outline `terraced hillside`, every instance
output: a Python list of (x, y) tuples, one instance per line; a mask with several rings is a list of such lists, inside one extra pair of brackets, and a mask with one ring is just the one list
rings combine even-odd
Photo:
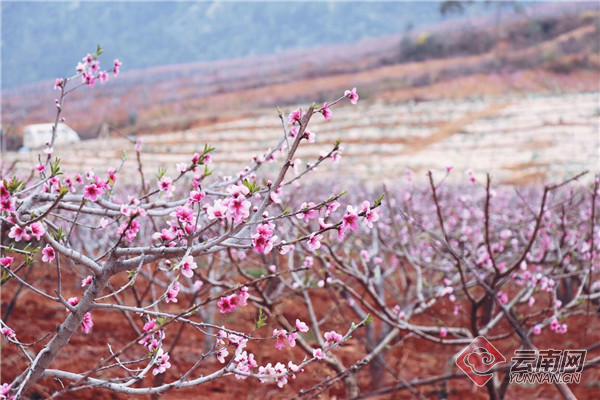
[[(327, 161), (313, 176), (333, 171), (378, 182), (401, 175), (409, 168), (421, 177), (427, 169), (442, 169), (451, 165), (456, 172), (452, 179), (465, 179), (462, 172), (471, 169), (480, 177), (489, 171), (497, 182), (516, 183), (560, 179), (588, 169), (593, 173), (599, 171), (599, 92), (549, 96), (506, 96), (464, 101), (443, 100), (422, 102), (396, 103), (361, 101), (355, 106), (345, 106), (334, 110), (334, 117), (329, 123), (317, 114), (312, 123), (312, 129), (317, 135), (316, 143), (303, 145), (297, 155), (304, 162), (311, 162), (323, 151), (329, 150), (338, 137), (343, 141), (343, 162), (333, 165)], [(169, 174), (176, 175), (176, 162), (189, 159), (191, 154), (208, 142), (217, 148), (214, 157), (221, 171), (232, 174), (249, 165), (253, 156), (262, 154), (270, 147), (274, 147), (282, 136), (281, 122), (274, 110), (264, 109), (253, 117), (166, 134), (141, 136), (144, 144), (142, 160), (146, 176), (155, 176), (159, 166), (166, 166)], [(136, 173), (133, 144), (125, 138), (113, 137), (85, 141), (68, 149), (57, 149), (55, 154), (63, 160), (63, 170), (74, 171), (91, 168), (99, 173), (111, 166), (118, 167), (124, 150), (129, 154), (125, 170)], [(25, 175), (29, 173), (38, 156), (35, 151), (27, 154), (7, 153), (3, 161), (4, 169), (15, 168)]]

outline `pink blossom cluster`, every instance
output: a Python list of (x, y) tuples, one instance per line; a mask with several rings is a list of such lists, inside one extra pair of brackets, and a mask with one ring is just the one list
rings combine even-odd
[(164, 329), (155, 329), (159, 324), (154, 320), (149, 320), (144, 324), (143, 328), (143, 332), (150, 333), (142, 337), (137, 343), (147, 347), (148, 351), (155, 354), (161, 347), (163, 341), (165, 337)]
[(15, 199), (11, 195), (8, 189), (5, 187), (4, 182), (0, 182), (0, 212), (15, 212)]
[[(81, 76), (82, 83), (93, 89), (97, 79), (102, 83), (107, 83), (109, 75), (107, 71), (100, 71), (100, 63), (98, 60), (98, 55), (87, 54), (76, 66), (76, 70)], [(113, 62), (112, 72), (114, 76), (118, 75), (122, 63), (117, 58)], [(63, 89), (66, 85), (66, 79), (57, 78), (54, 87), (56, 89)]]
[[(76, 193), (77, 189), (77, 186), (81, 186), (85, 183), (80, 173), (76, 173), (74, 176), (66, 175), (61, 182), (59, 176), (53, 176), (48, 179), (49, 180), (42, 185), (42, 193), (60, 193), (61, 188), (65, 188), (72, 193)], [(86, 176), (89, 180), (90, 183), (94, 184), (94, 188), (90, 188), (91, 193), (89, 193), (87, 198), (94, 197), (95, 194), (95, 202), (97, 197), (104, 193), (104, 187), (111, 187), (103, 182), (98, 182), (98, 186), (90, 177), (94, 177), (93, 173), (89, 172)], [(42, 174), (46, 169), (45, 164), (40, 164), (34, 169)], [(86, 193), (84, 189), (84, 196)]]
[(168, 303), (170, 302), (177, 303), (178, 301), (177, 297), (179, 293), (180, 289), (179, 282), (175, 281), (169, 285), (166, 294), (165, 302)]
[(283, 388), (288, 382), (288, 377), (295, 380), (295, 376), (294, 372), (302, 371), (299, 366), (295, 364), (291, 361), (289, 361), (286, 368), (286, 365), (280, 362), (278, 362), (274, 365), (271, 363), (259, 367), (258, 375), (261, 383), (270, 383), (275, 382), (279, 388)]
[[(11, 228), (9, 232), (8, 237), (14, 239), (15, 242), (24, 241), (30, 241), (34, 236), (39, 242), (46, 231), (43, 224), (40, 222), (35, 222), (31, 224), (24, 227), (15, 224)], [(9, 216), (8, 221), (14, 222), (13, 218)]]
[(0, 266), (2, 266), (4, 268), (10, 268), (10, 266), (14, 261), (14, 257), (8, 256), (4, 257), (1, 257), (0, 260)]
[(291, 347), (295, 347), (298, 336), (298, 332), (308, 332), (309, 328), (306, 324), (298, 319), (296, 319), (296, 330), (292, 332), (288, 332), (283, 329), (273, 329), (273, 336), (276, 340), (275, 341), (275, 347), (280, 350), (287, 346)]
[(94, 324), (91, 317), (91, 312), (84, 313), (85, 314), (81, 324), (81, 329), (87, 334), (89, 333)]
[(324, 337), (326, 341), (325, 343), (325, 347), (340, 343), (343, 339), (343, 336), (335, 331), (329, 331), (324, 334)]
[(567, 331), (568, 327), (566, 323), (560, 323), (556, 317), (553, 317), (550, 324), (550, 328), (555, 332), (561, 334), (565, 334)]
[(225, 363), (229, 352), (225, 344), (225, 340), (228, 340), (230, 345), (235, 346), (234, 357), (232, 361), (232, 364), (236, 371), (235, 377), (238, 379), (246, 379), (248, 374), (250, 373), (252, 368), (256, 368), (258, 365), (254, 358), (254, 354), (245, 351), (248, 339), (245, 337), (222, 329), (218, 331), (216, 344), (223, 347), (217, 350), (215, 355), (220, 363)]
[(102, 179), (99, 175), (95, 175), (91, 170), (86, 176), (86, 180), (91, 183), (84, 187), (84, 191), (83, 198), (88, 200), (94, 202), (98, 201), (98, 198), (106, 192), (104, 191), (110, 190), (111, 186), (108, 179)]
[(216, 199), (212, 205), (206, 205), (205, 208), (209, 220), (226, 219), (232, 220), (234, 223), (238, 224), (249, 217), (252, 204), (247, 198), (249, 194), (249, 189), (245, 186), (241, 184), (228, 186), (227, 191), (230, 195), (230, 196), (224, 199)]
[(16, 338), (16, 334), (15, 333), (12, 329), (8, 327), (5, 327), (1, 329), (1, 333), (5, 336), (9, 338), (14, 339)]
[(9, 396), (12, 386), (12, 384), (5, 383), (0, 386), (0, 400), (15, 400), (17, 396)]
[(258, 225), (254, 234), (252, 234), (252, 245), (255, 252), (260, 254), (262, 253), (269, 254), (273, 248), (273, 246), (277, 240), (278, 236), (274, 234), (275, 229), (275, 225), (271, 222), (266, 222)]
[(248, 288), (244, 286), (241, 288), (239, 293), (235, 293), (229, 296), (221, 297), (217, 304), (220, 310), (220, 313), (224, 314), (232, 311), (239, 306), (247, 306), (247, 300), (249, 296), (248, 292)]
[(171, 363), (169, 362), (170, 358), (169, 354), (164, 352), (163, 348), (159, 348), (156, 352), (156, 359), (155, 363), (156, 367), (153, 368), (152, 373), (153, 375), (157, 375), (163, 373), (168, 369), (171, 367)]

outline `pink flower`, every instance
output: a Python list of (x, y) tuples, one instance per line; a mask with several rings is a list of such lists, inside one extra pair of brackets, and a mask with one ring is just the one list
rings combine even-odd
[(114, 60), (114, 65), (113, 72), (115, 76), (117, 76), (119, 72), (120, 66), (123, 64), (117, 59)]
[(296, 177), (300, 173), (299, 169), (301, 165), (302, 161), (301, 159), (297, 158), (298, 159), (294, 159), (290, 165), (292, 168)]
[(50, 262), (54, 260), (56, 256), (55, 251), (50, 245), (46, 245), (44, 249), (42, 251), (43, 256), (42, 257), (42, 261), (46, 263)]
[(157, 324), (155, 320), (151, 320), (146, 323), (145, 323), (143, 327), (143, 331), (148, 332), (150, 332)]
[(370, 255), (368, 250), (364, 249), (362, 250), (361, 250), (359, 254), (360, 254), (361, 258), (367, 261), (370, 260)]
[(216, 356), (220, 363), (225, 363), (225, 357), (227, 357), (229, 353), (226, 347), (224, 347), (217, 351)]
[(333, 152), (331, 156), (332, 162), (334, 164), (339, 162), (342, 156), (342, 152), (343, 148), (339, 146), (338, 150)]
[(10, 196), (10, 192), (9, 191), (5, 186), (3, 182), (0, 182), (0, 199), (4, 199), (9, 197)]
[(230, 197), (237, 197), (240, 195), (246, 196), (250, 193), (248, 188), (244, 185), (242, 184), (238, 184), (240, 185), (231, 185), (227, 188), (227, 192), (232, 196)]
[(82, 83), (86, 84), (88, 87), (93, 88), (95, 84), (95, 78), (91, 73), (85, 72), (82, 75)]
[(295, 215), (299, 219), (304, 219), (305, 223), (308, 223), (311, 219), (315, 219), (318, 218), (318, 210), (312, 208), (315, 207), (315, 203), (311, 202), (307, 203), (303, 201), (300, 208), (302, 211)]
[(299, 107), (297, 110), (289, 114), (288, 119), (288, 124), (290, 125), (294, 125), (294, 123), (298, 122), (298, 124), (301, 120), (302, 111)]
[(90, 65), (90, 69), (94, 74), (98, 72), (100, 68), (100, 66), (99, 61), (95, 60), (93, 60)]
[(286, 345), (285, 343), (287, 340), (287, 332), (284, 330), (273, 329), (273, 336), (276, 340), (275, 342), (275, 346), (278, 350), (282, 350)]
[(0, 199), (0, 213), (1, 211), (14, 212), (15, 210), (15, 202), (13, 198), (7, 196), (7, 197)]
[(317, 359), (324, 359), (326, 356), (322, 349), (318, 348), (319, 349), (313, 349), (313, 357)]
[(268, 222), (258, 225), (256, 231), (252, 236), (252, 242), (255, 252), (265, 254), (269, 254), (273, 247), (274, 243), (277, 239), (277, 236), (273, 236), (273, 232), (276, 226), (270, 222)]
[(295, 246), (293, 245), (282, 245), (279, 249), (280, 254), (284, 255), (288, 253), (293, 250), (294, 250)]
[(195, 262), (193, 256), (188, 256), (183, 262), (181, 266), (181, 273), (185, 276), (189, 278), (193, 277), (193, 270), (197, 268), (198, 266)]
[(18, 242), (21, 240), (27, 241), (31, 239), (31, 237), (26, 231), (26, 230), (17, 225), (14, 225), (10, 230), (8, 236)]
[(324, 222), (324, 218), (318, 218), (319, 226), (322, 229), (326, 229), (331, 227), (332, 226), (334, 225), (330, 224)]
[(157, 357), (155, 363), (158, 365), (154, 368), (153, 369), (152, 374), (155, 375), (162, 373), (164, 373), (167, 369), (171, 367), (171, 365), (169, 361), (170, 357), (167, 352), (165, 354), (162, 348), (160, 348), (157, 353)]
[(162, 192), (165, 192), (170, 190), (172, 183), (172, 179), (168, 177), (164, 176), (163, 176), (158, 183), (159, 190)]
[(177, 207), (176, 212), (176, 216), (179, 221), (184, 222), (193, 222), (194, 218), (194, 210), (189, 207), (185, 205)]
[(295, 347), (296, 343), (296, 340), (298, 336), (298, 334), (294, 332), (287, 334), (287, 339), (290, 347)]
[(336, 201), (332, 201), (334, 202), (329, 203), (325, 212), (325, 217), (328, 217), (330, 214), (338, 209), (340, 205), (340, 203)]
[(104, 71), (103, 71), (98, 74), (98, 79), (99, 79), (102, 84), (103, 82), (103, 84), (107, 82), (109, 78), (107, 73)]
[(248, 290), (249, 289), (245, 286), (240, 289), (240, 293), (238, 295), (238, 306), (246, 306), (248, 298), (249, 298)]
[(232, 293), (232, 295), (225, 297), (221, 297), (217, 304), (218, 305), (220, 309), (220, 313), (224, 314), (232, 311), (237, 307), (238, 303), (238, 299), (236, 295)]
[(84, 287), (90, 284), (91, 283), (93, 278), (92, 275), (89, 275), (81, 281), (81, 287)]
[[(314, 263), (314, 261), (313, 257), (309, 256), (306, 256), (304, 260), (303, 265), (307, 267), (312, 267)], [(322, 287), (324, 286), (319, 286)]]
[(0, 385), (0, 394), (2, 397), (3, 398), (7, 395), (8, 395), (11, 389), (11, 384), (4, 383), (1, 387)]
[(193, 203), (199, 203), (204, 199), (205, 195), (203, 192), (198, 190), (199, 191), (192, 191), (190, 194), (190, 201)]
[(142, 143), (142, 139), (140, 138), (139, 137), (136, 141), (135, 146), (134, 144), (134, 149), (136, 152), (140, 152), (141, 150)]
[(177, 170), (181, 173), (185, 172), (187, 169), (188, 168), (186, 163), (177, 163), (176, 166)]
[(328, 102), (325, 102), (323, 106), (323, 108), (321, 112), (325, 120), (330, 120), (332, 113), (332, 112), (329, 108)]
[(281, 199), (279, 196), (279, 195), (281, 192), (281, 188), (278, 189), (270, 192), (269, 195), (272, 202), (276, 204), (280, 204), (281, 203)]
[(2, 327), (1, 333), (6, 336), (12, 339), (13, 339), (16, 337), (15, 333), (12, 329), (8, 327), (4, 327), (3, 329)]
[(356, 105), (359, 98), (359, 96), (357, 93), (356, 88), (353, 88), (352, 91), (346, 90), (344, 94), (347, 98), (348, 97), (351, 103), (352, 104)]
[(175, 238), (176, 233), (171, 231), (171, 230), (166, 229), (162, 229), (160, 233), (156, 232), (152, 235), (153, 239), (157, 239), (156, 240), (160, 239), (166, 242), (169, 242)]
[(84, 196), (83, 194), (84, 199), (87, 199), (93, 202), (96, 202), (98, 197), (104, 193), (104, 190), (100, 188), (94, 183), (94, 184), (89, 185), (84, 188)]
[(508, 298), (507, 294), (501, 291), (500, 291), (497, 293), (497, 297), (500, 303), (504, 305), (506, 305), (508, 302)]
[(379, 220), (379, 216), (377, 212), (376, 212), (370, 208), (370, 204), (368, 201), (364, 201), (362, 205), (363, 206), (363, 210), (365, 213), (365, 217), (364, 224), (368, 226), (369, 228), (373, 228), (373, 222), (375, 222)]
[(322, 239), (323, 235), (319, 234), (317, 235), (316, 236), (315, 233), (311, 234), (308, 241), (307, 240), (307, 245), (311, 252), (313, 252), (321, 247), (321, 243), (320, 240)]
[(207, 214), (209, 220), (220, 219), (221, 219), (225, 218), (228, 210), (228, 208), (223, 202), (221, 199), (216, 199), (212, 206), (209, 205), (206, 209)]
[(308, 130), (305, 130), (304, 137), (305, 138), (306, 138), (309, 143), (314, 143), (316, 138), (316, 134)]
[(355, 230), (358, 228), (357, 222), (358, 216), (356, 209), (349, 205), (348, 204), (346, 213), (342, 219), (342, 225), (339, 230), (338, 236), (341, 238), (348, 229)]
[(9, 256), (4, 257), (0, 258), (0, 265), (5, 268), (9, 268), (11, 263), (14, 261), (14, 258)]
[(117, 231), (119, 235), (124, 235), (128, 242), (132, 242), (141, 228), (141, 224), (135, 219), (130, 222), (125, 222), (118, 227)]
[(533, 327), (533, 334), (536, 335), (540, 335), (542, 330), (542, 325), (538, 324)]
[(249, 216), (249, 212), (251, 204), (241, 193), (237, 197), (228, 199), (228, 208), (227, 215), (233, 219), (235, 223), (240, 223)]
[(324, 336), (327, 342), (324, 344), (327, 346), (334, 343), (339, 343), (342, 341), (343, 337), (342, 335), (334, 331), (330, 331), (324, 334)]
[(296, 327), (297, 331), (302, 332), (308, 332), (309, 330), (308, 326), (303, 322), (298, 319), (296, 319)]
[[(68, 299), (67, 298), (67, 303), (73, 307), (74, 307), (79, 303), (79, 299), (76, 297), (72, 297)], [(67, 310), (65, 311), (70, 312), (70, 309), (68, 308), (65, 309)]]
[(91, 314), (92, 313), (88, 312), (84, 315), (84, 318), (81, 324), (81, 327), (84, 332), (84, 333), (88, 334), (92, 326), (94, 325), (92, 320), (91, 318)]
[(167, 303), (171, 302), (178, 303), (177, 296), (180, 290), (178, 282), (173, 282), (169, 287), (167, 291), (167, 295), (165, 300), (166, 302)]
[[(160, 342), (155, 339), (152, 339), (150, 343), (147, 346), (147, 347), (150, 352), (154, 352), (160, 349)], [(148, 338), (153, 338), (150, 336), (148, 336)]]
[(269, 254), (273, 247), (274, 243), (278, 236), (267, 236), (255, 234), (254, 233), (252, 242), (255, 252), (259, 254)]
[(56, 78), (56, 79), (54, 87), (55, 91), (57, 89), (61, 89), (63, 85), (63, 80), (60, 78)]
[(443, 327), (442, 327), (439, 334), (441, 338), (442, 337), (443, 338), (447, 336), (448, 332), (447, 328)]

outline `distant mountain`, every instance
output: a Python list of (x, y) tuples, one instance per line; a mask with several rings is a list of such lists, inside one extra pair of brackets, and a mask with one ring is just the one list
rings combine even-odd
[(104, 60), (121, 59), (128, 70), (171, 64), (186, 63), (277, 53), (296, 48), (308, 48), (323, 45), (349, 43), (365, 38), (404, 32), (448, 19), (484, 15), (494, 11), (496, 7), (477, 4), (467, 8), (466, 14), (443, 17), (440, 12), (440, 2), (234, 2), (35, 2), (19, 1), (0, 4), (2, 22), (1, 41), (1, 87), (6, 88), (51, 79), (74, 72), (75, 61), (101, 44), (105, 51)]

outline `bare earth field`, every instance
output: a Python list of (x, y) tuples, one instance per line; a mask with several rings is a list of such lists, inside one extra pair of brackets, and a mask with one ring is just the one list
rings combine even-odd
[[(456, 373), (456, 379), (450, 380), (447, 387), (440, 382), (418, 388), (426, 399), (463, 399), (484, 400), (488, 398), (486, 389), (477, 387), (453, 365), (451, 357), (464, 346), (438, 344), (411, 337), (392, 343), (389, 356), (390, 366), (408, 381), (439, 375), (447, 368), (448, 373)], [(324, 368), (316, 364), (312, 364), (281, 390), (275, 384), (265, 385), (251, 378), (241, 382), (231, 376), (206, 383), (201, 386), (170, 391), (159, 397), (164, 400), (199, 399), (223, 400), (292, 399), (301, 389), (306, 390), (321, 381)], [(73, 335), (69, 344), (53, 363), (54, 368), (82, 371), (93, 367), (100, 358), (109, 354), (107, 344), (117, 349), (136, 337), (130, 326), (124, 322), (120, 315), (109, 312), (97, 312), (91, 334), (86, 335), (79, 331)], [(66, 315), (64, 308), (49, 300), (40, 298), (37, 294), (24, 290), (20, 294), (7, 322), (18, 332), (21, 342), (37, 342), (31, 349), (38, 353), (48, 341), (47, 333), (52, 332), (57, 321)], [(569, 320), (569, 335), (558, 335), (548, 329), (535, 340), (538, 348), (578, 348), (600, 342), (598, 315), (581, 316)], [(176, 379), (202, 356), (202, 345), (196, 342), (181, 340), (171, 355), (176, 362), (163, 377), (168, 382)], [(511, 384), (506, 394), (506, 399), (528, 399), (547, 400), (561, 398), (552, 384), (530, 385)], [(600, 388), (600, 368), (590, 368), (582, 372), (581, 383), (569, 385), (571, 389), (580, 400), (595, 399)], [(2, 351), (1, 382), (10, 381), (27, 366), (24, 356), (17, 353), (14, 345), (7, 345)], [(131, 396), (95, 389), (78, 391), (68, 395), (60, 396), (60, 400), (92, 399), (97, 400), (123, 400), (128, 399), (151, 400), (150, 396)], [(304, 353), (297, 347), (280, 351), (271, 346), (259, 346), (258, 362), (289, 359), (303, 359)], [(360, 359), (363, 331), (358, 331), (355, 337), (336, 352), (346, 366)], [(56, 269), (33, 268), (29, 278), (41, 289), (49, 292), (56, 287)], [(35, 385), (29, 395), (31, 400), (45, 398), (60, 387), (60, 381), (44, 379)], [(250, 308), (237, 311), (226, 321), (233, 326), (252, 326), (256, 316)], [(314, 305), (318, 315), (322, 317), (329, 313), (331, 299), (326, 288), (319, 293), (315, 292)], [(443, 300), (425, 315), (419, 317), (419, 322), (425, 323), (429, 319), (449, 314), (451, 307)], [(63, 289), (76, 292), (81, 286), (75, 272), (69, 268), (63, 271)], [(499, 351), (511, 358), (513, 350), (519, 343), (516, 336), (495, 343)], [(320, 400), (344, 399), (343, 385), (336, 385), (316, 397)], [(381, 400), (416, 398), (408, 391), (398, 392), (367, 398)], [(370, 381), (368, 372), (362, 371), (359, 383), (364, 393), (376, 387), (376, 383)], [(217, 360), (211, 357), (204, 362), (198, 373), (208, 374), (220, 366)], [(16, 285), (9, 285), (1, 294), (2, 304), (6, 306), (14, 297)], [(349, 310), (347, 315), (334, 315), (329, 322), (342, 330), (351, 314)], [(303, 311), (287, 307), (281, 311), (288, 317), (309, 318), (298, 314)], [(173, 338), (179, 330), (176, 326), (166, 327), (166, 337)], [(113, 278), (112, 284), (118, 286), (126, 282), (126, 276)], [(587, 360), (598, 356), (600, 347), (587, 353)], [(135, 301), (129, 291), (125, 292), (123, 300), (127, 303)], [(181, 334), (197, 337), (188, 326)], [(468, 313), (462, 313), (452, 318), (468, 320)], [(267, 326), (259, 335), (271, 331), (276, 324)], [(396, 382), (388, 373), (386, 383), (390, 385)], [(19, 318), (20, 315), (35, 315), (36, 319)], [(153, 382), (155, 378), (150, 375), (146, 380), (146, 384)], [(176, 304), (167, 309), (175, 312), (178, 308)], [(592, 334), (586, 334), (586, 326), (591, 327)], [(145, 287), (143, 278), (138, 284)]]

